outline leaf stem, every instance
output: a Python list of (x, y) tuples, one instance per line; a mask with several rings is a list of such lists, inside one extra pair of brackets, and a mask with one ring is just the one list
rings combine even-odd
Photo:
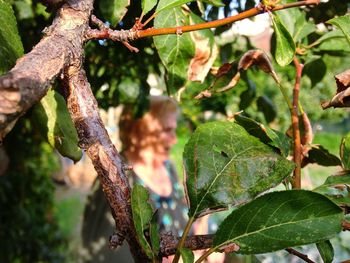
[[(269, 8), (261, 4), (253, 8), (233, 16), (208, 22), (201, 23), (193, 25), (182, 26), (167, 28), (150, 28), (143, 30), (137, 31), (135, 38), (142, 38), (152, 36), (164, 35), (169, 34), (179, 34), (179, 32), (183, 33), (192, 31), (199, 30), (214, 28), (225, 25), (230, 24), (237, 21), (252, 17), (265, 12), (270, 11), (276, 11), (296, 7), (310, 5), (318, 4), (320, 0), (307, 0), (305, 1), (301, 1), (279, 5)], [(156, 13), (155, 13), (143, 24), (145, 25), (151, 20), (153, 19)]]
[(199, 259), (195, 261), (195, 263), (199, 263), (204, 261), (208, 256), (214, 252), (215, 252), (216, 248), (211, 248), (209, 249), (205, 252), (205, 253), (201, 255)]
[(302, 153), (301, 140), (299, 124), (298, 109), (299, 103), (299, 99), (300, 85), (303, 66), (295, 56), (293, 60), (296, 70), (296, 76), (295, 83), (293, 91), (293, 104), (291, 120), (292, 118), (293, 141), (293, 158), (297, 168), (294, 168), (292, 185), (294, 189), (301, 189), (301, 167)]
[(184, 246), (186, 238), (188, 235), (190, 231), (190, 230), (195, 218), (194, 217), (190, 217), (185, 227), (184, 231), (180, 240), (177, 246), (177, 247), (174, 259), (173, 258), (173, 263), (177, 263), (179, 261), (180, 257), (180, 251)]

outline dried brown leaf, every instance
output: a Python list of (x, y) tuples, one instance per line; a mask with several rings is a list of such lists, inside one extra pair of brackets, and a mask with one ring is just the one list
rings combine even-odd
[(350, 107), (350, 69), (347, 70), (335, 76), (337, 87), (337, 92), (334, 96), (330, 101), (324, 102), (321, 105), (323, 109), (326, 109), (332, 107), (336, 108), (341, 107)]

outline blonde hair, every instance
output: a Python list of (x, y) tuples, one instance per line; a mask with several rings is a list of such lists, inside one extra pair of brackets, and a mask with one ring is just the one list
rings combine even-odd
[(140, 118), (134, 119), (132, 112), (132, 107), (128, 106), (124, 107), (119, 122), (119, 128), (120, 140), (122, 144), (123, 151), (128, 151), (133, 152), (137, 147), (142, 147), (146, 140), (143, 135), (147, 131), (153, 130), (152, 129), (151, 125), (157, 122), (161, 125), (163, 124), (170, 114), (178, 115), (178, 109), (177, 102), (173, 99), (169, 97), (165, 96), (150, 96), (149, 102), (150, 100), (149, 110)]

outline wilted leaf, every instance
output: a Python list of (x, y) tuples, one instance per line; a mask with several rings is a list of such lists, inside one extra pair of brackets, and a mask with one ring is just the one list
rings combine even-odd
[(237, 70), (237, 63), (233, 62), (234, 63), (226, 63), (224, 64), (219, 68), (214, 81), (210, 86), (209, 88), (201, 92), (194, 98), (199, 99), (200, 99), (204, 97), (210, 97), (213, 95), (212, 94), (224, 92), (229, 90), (235, 87), (240, 79), (240, 74)]
[(237, 124), (229, 122), (211, 122), (199, 126), (193, 134), (185, 147), (183, 156), (186, 175), (186, 186), (190, 205), (189, 216), (198, 217), (216, 210), (226, 208), (231, 204), (240, 204), (250, 200), (260, 193), (280, 183), (283, 179), (287, 177), (294, 168), (294, 164), (273, 151), (274, 150), (246, 132), (242, 127)]
[(146, 239), (145, 234), (144, 236), (145, 231), (149, 229), (149, 224), (152, 218), (153, 212), (152, 208), (148, 201), (149, 199), (149, 195), (146, 189), (142, 186), (137, 184), (132, 188), (131, 201), (133, 219), (138, 239), (144, 251), (150, 259), (153, 257), (152, 250)]
[(127, 8), (130, 4), (130, 0), (99, 0), (98, 3), (100, 9), (103, 16), (110, 24), (114, 26), (119, 22), (120, 22), (126, 13), (127, 12)]
[(321, 145), (315, 145), (310, 145), (307, 154), (304, 159), (302, 165), (304, 166), (309, 163), (316, 163), (322, 166), (336, 166), (341, 165), (341, 162), (339, 158), (331, 153)]
[(16, 19), (14, 13), (10, 4), (2, 0), (0, 0), (0, 25), (2, 25), (0, 28), (0, 75), (6, 72), (15, 65), (16, 59), (23, 55), (23, 48), (22, 44), (17, 28), (17, 24)]
[(265, 253), (280, 250), (285, 248), (318, 242), (329, 239), (341, 231), (341, 223), (344, 216), (342, 210), (325, 196), (310, 191), (298, 190), (293, 190), (289, 191), (275, 192), (266, 194), (235, 210), (223, 221), (214, 237), (214, 246), (217, 248), (230, 243), (236, 243), (241, 249), (237, 253), (248, 254), (252, 254)]
[(349, 107), (350, 105), (350, 88), (349, 90), (350, 84), (350, 69), (347, 70), (335, 76), (336, 81), (337, 85), (337, 92), (331, 100), (327, 102), (322, 103), (323, 110), (332, 107), (336, 108), (339, 107)]
[(324, 241), (323, 241), (316, 244), (318, 250), (321, 256), (324, 263), (331, 263), (333, 262), (334, 254), (334, 250), (332, 245), (330, 241), (328, 240)]
[(340, 157), (342, 161), (343, 168), (346, 170), (350, 170), (350, 133), (349, 133), (344, 137), (343, 137), (341, 142), (340, 149)]
[(270, 74), (276, 81), (277, 82), (279, 82), (271, 62), (269, 58), (265, 52), (261, 50), (250, 50), (246, 52), (245, 52), (243, 56), (241, 58), (238, 65), (238, 70), (246, 70), (252, 66), (254, 65), (258, 67), (258, 68), (266, 73)]
[[(198, 81), (203, 82), (214, 62), (218, 54), (218, 49), (215, 43), (214, 38), (214, 34), (210, 29), (204, 30), (194, 31), (190, 33), (193, 42), (195, 46), (195, 53), (193, 57), (190, 62), (188, 74), (188, 79), (192, 81)], [(204, 22), (201, 18), (191, 12), (190, 17), (190, 24), (196, 24)]]
[(279, 18), (275, 13), (273, 16), (272, 14), (272, 22), (276, 38), (276, 46), (274, 56), (276, 60), (279, 65), (284, 66), (288, 65), (293, 60), (295, 52), (295, 45), (294, 41), (292, 37)]
[[(183, 86), (187, 80), (190, 62), (195, 54), (195, 45), (193, 42), (189, 33), (185, 33), (180, 35), (167, 35), (154, 37), (154, 43), (162, 62), (167, 69), (168, 77), (167, 83), (168, 89), (171, 93)], [(157, 15), (154, 22), (155, 28), (181, 26), (189, 24), (189, 20), (188, 13), (181, 9), (181, 7), (174, 7), (174, 8), (165, 10)], [(157, 8), (158, 11), (159, 6)]]
[(340, 205), (345, 205), (349, 206), (350, 204), (350, 174), (345, 174), (347, 175), (330, 176), (327, 178), (323, 185), (320, 186), (314, 189), (313, 191), (320, 193), (327, 196), (331, 199), (337, 204)]
[(192, 251), (192, 250), (185, 248), (183, 248), (180, 250), (182, 259), (184, 263), (193, 263), (194, 261), (194, 255)]
[(334, 18), (328, 21), (328, 23), (332, 24), (338, 27), (344, 34), (347, 40), (349, 45), (350, 45), (350, 16), (349, 14), (344, 16)]
[(80, 160), (82, 156), (82, 152), (78, 145), (78, 137), (77, 132), (74, 125), (67, 108), (66, 103), (63, 97), (57, 92), (53, 90), (49, 90), (46, 95), (35, 107), (35, 118), (41, 127), (44, 131), (51, 146), (57, 149), (60, 154), (71, 159), (76, 162)]
[(290, 143), (290, 139), (283, 133), (265, 126), (262, 124), (254, 120), (239, 114), (234, 115), (234, 120), (241, 126), (251, 135), (260, 139), (264, 143), (276, 148), (280, 151), (283, 156), (287, 157), (289, 153)]
[(141, 5), (142, 9), (142, 13), (145, 14), (146, 14), (156, 6), (157, 2), (157, 0), (142, 0)]

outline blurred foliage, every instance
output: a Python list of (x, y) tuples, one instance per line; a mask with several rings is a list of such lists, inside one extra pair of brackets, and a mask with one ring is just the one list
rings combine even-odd
[(51, 147), (33, 128), (28, 118), (22, 118), (11, 132), (5, 139), (4, 144), (10, 159), (10, 166), (5, 174), (0, 177), (0, 250), (0, 262), (64, 262), (63, 254), (65, 243), (61, 236), (56, 220), (53, 215), (54, 193), (54, 187), (51, 175), (60, 169), (58, 158)]

